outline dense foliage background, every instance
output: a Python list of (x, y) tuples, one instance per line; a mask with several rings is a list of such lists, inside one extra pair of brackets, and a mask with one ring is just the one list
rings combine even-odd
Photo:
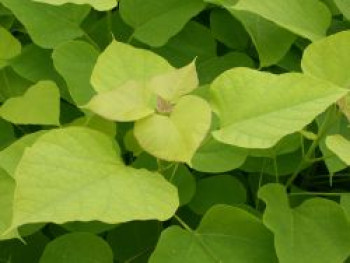
[(115, 262), (188, 263), (236, 262), (243, 263), (337, 263), (350, 262), (350, 125), (350, 2), (345, 0), (119, 0), (32, 0), (0, 0), (0, 263), (111, 263)]

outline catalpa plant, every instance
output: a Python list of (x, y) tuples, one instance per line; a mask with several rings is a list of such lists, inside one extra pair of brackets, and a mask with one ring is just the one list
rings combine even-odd
[(350, 2), (346, 0), (108, 0), (0, 0), (0, 263), (275, 263), (350, 263)]

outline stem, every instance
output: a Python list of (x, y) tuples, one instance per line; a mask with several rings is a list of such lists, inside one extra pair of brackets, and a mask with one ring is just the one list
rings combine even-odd
[(179, 165), (180, 164), (176, 163), (172, 172), (171, 177), (170, 176), (169, 182), (172, 183), (175, 175), (177, 171)]
[(294, 181), (296, 179), (300, 172), (307, 163), (310, 163), (311, 158), (319, 144), (319, 142), (324, 135), (328, 128), (328, 125), (331, 114), (330, 115), (331, 111), (332, 110), (327, 111), (326, 116), (318, 132), (317, 137), (312, 143), (312, 144), (308, 150), (304, 157), (299, 164), (297, 168), (290, 178), (288, 180), (285, 187), (289, 188)]
[(101, 51), (99, 45), (86, 33), (84, 33), (84, 36), (88, 42), (94, 46), (97, 50), (97, 51)]
[(175, 214), (174, 217), (180, 224), (183, 228), (192, 233), (194, 233), (194, 230), (185, 223), (180, 217)]

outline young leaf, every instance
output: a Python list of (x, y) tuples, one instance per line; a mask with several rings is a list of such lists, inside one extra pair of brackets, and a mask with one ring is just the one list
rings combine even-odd
[(95, 65), (99, 54), (94, 47), (87, 43), (82, 41), (71, 41), (57, 47), (52, 54), (53, 62), (56, 69), (62, 75), (66, 82), (70, 93), (77, 105), (84, 105), (90, 100), (95, 93), (94, 89), (90, 83), (90, 79), (94, 66)]
[(90, 5), (94, 8), (99, 11), (105, 11), (110, 10), (116, 7), (117, 5), (117, 1), (119, 0), (97, 0), (99, 1), (93, 0), (32, 0), (36, 2), (44, 3), (52, 5), (61, 5), (69, 3), (78, 4), (82, 5), (86, 4)]
[(202, 0), (162, 0), (161, 4), (158, 0), (148, 0), (146, 4), (143, 0), (129, 0), (127, 1), (121, 1), (120, 6), (120, 13), (124, 21), (135, 29), (133, 36), (139, 40), (151, 46), (159, 47), (164, 45), (169, 39), (180, 31), (190, 19), (204, 9), (205, 5)]
[(326, 144), (329, 149), (333, 152), (345, 163), (349, 166), (350, 166), (350, 141), (346, 139), (341, 135), (337, 134), (339, 135), (332, 135), (327, 137), (326, 140)]
[(338, 263), (343, 263), (350, 254), (350, 227), (343, 209), (336, 203), (327, 199), (315, 198), (306, 201), (294, 210), (289, 207), (287, 194), (283, 186), (279, 184), (269, 184), (260, 189), (259, 196), (265, 202), (267, 207), (264, 214), (263, 219), (264, 224), (274, 233), (275, 239), (275, 246), (278, 258), (280, 263), (308, 262), (309, 263), (327, 263), (331, 262)]
[(217, 78), (213, 83), (211, 87), (214, 109), (217, 113), (220, 119), (220, 129), (213, 132), (214, 138), (224, 143), (246, 148), (270, 148), (285, 136), (300, 130), (331, 105), (346, 94), (347, 90), (339, 88), (327, 82), (308, 77), (301, 74), (294, 73), (279, 75), (274, 75), (270, 73), (256, 71), (244, 68), (237, 68), (226, 72)]
[(111, 249), (107, 243), (101, 238), (92, 234), (88, 233), (71, 233), (59, 237), (52, 241), (47, 245), (39, 262), (42, 263), (91, 263), (97, 262), (102, 263), (113, 263), (113, 253)]
[(59, 125), (60, 95), (57, 86), (52, 81), (41, 81), (29, 89), (23, 96), (9, 99), (0, 107), (0, 116), (10, 122), (17, 124), (29, 124), (52, 125)]
[(158, 75), (151, 79), (149, 86), (152, 91), (166, 101), (175, 103), (183, 96), (188, 94), (194, 90), (198, 85), (198, 78), (196, 69), (195, 62), (193, 62), (188, 65), (182, 68), (160, 75)]
[(173, 69), (165, 59), (147, 50), (139, 49), (123, 43), (115, 41), (113, 41), (99, 57), (92, 73), (91, 82), (95, 90), (100, 93), (101, 92), (112, 90), (117, 88), (132, 80), (135, 81), (144, 82), (149, 80), (153, 77), (160, 74), (165, 73)]
[(211, 117), (211, 111), (207, 102), (196, 96), (189, 95), (181, 98), (174, 107), (169, 117), (156, 114), (140, 120), (135, 123), (134, 133), (136, 138), (143, 149), (152, 155), (164, 160), (182, 162), (191, 164), (191, 159), (205, 137), (210, 127)]
[(125, 166), (120, 157), (120, 150), (111, 138), (100, 132), (86, 128), (70, 127), (70, 128), (51, 130), (39, 138), (31, 147), (27, 148), (16, 170), (16, 178), (17, 186), (14, 201), (14, 217), (11, 228), (29, 223), (42, 222), (53, 222), (59, 224), (70, 221), (99, 221), (112, 224), (134, 220), (143, 220), (152, 219), (165, 220), (173, 215), (178, 206), (178, 198), (176, 189), (159, 174), (144, 170), (140, 170)]
[(253, 263), (278, 263), (273, 246), (273, 237), (258, 218), (250, 213), (240, 208), (222, 205), (218, 205), (210, 209), (203, 218), (197, 230), (192, 232), (184, 230), (177, 226), (172, 226), (163, 231), (158, 244), (149, 262), (152, 263), (205, 263), (228, 262)]
[(146, 88), (144, 82), (130, 81), (123, 85), (112, 90), (100, 93), (93, 97), (87, 105), (83, 107), (90, 110), (106, 119), (122, 122), (133, 121), (141, 119), (153, 114), (156, 106), (156, 96), (150, 90)]
[(53, 6), (26, 0), (1, 0), (2, 4), (13, 12), (17, 19), (25, 26), (34, 42), (40, 46), (46, 48), (52, 48), (64, 42), (84, 35), (84, 33), (79, 26), (82, 21), (89, 11), (89, 7), (85, 6), (68, 5), (60, 6)]

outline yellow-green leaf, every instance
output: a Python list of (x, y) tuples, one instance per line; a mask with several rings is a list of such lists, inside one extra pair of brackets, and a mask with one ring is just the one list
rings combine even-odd
[(213, 100), (213, 107), (220, 119), (220, 129), (213, 132), (214, 138), (224, 143), (246, 148), (269, 148), (273, 146), (281, 139), (285, 136), (300, 130), (331, 105), (346, 94), (347, 90), (338, 87), (328, 82), (308, 77), (302, 74), (292, 73), (277, 75), (265, 72), (261, 72), (246, 68), (237, 68), (226, 72), (217, 78), (212, 84), (211, 89)]
[(60, 105), (60, 97), (59, 90), (56, 85), (56, 84), (50, 81), (42, 81), (29, 88), (23, 96), (8, 99), (0, 108), (0, 116), (10, 122), (17, 124), (29, 124), (52, 125), (59, 125)]

